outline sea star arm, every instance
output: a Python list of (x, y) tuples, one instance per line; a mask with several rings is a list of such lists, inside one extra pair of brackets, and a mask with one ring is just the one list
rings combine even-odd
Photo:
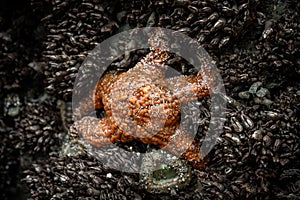
[(180, 125), (179, 125), (175, 131), (175, 132), (170, 138), (170, 140), (168, 144), (164, 147), (162, 148), (165, 148), (174, 155), (183, 157), (187, 160), (191, 162), (195, 168), (199, 169), (203, 167), (206, 160), (203, 160), (202, 155), (201, 157), (200, 147), (197, 141), (195, 141), (193, 137), (185, 131), (184, 131)]
[(115, 132), (117, 128), (111, 119), (107, 117), (105, 118), (99, 119), (92, 117), (84, 117), (80, 120), (75, 122), (71, 127), (71, 132), (73, 132), (81, 136), (90, 144), (96, 147), (102, 147), (109, 143), (111, 141), (111, 137)]
[(118, 128), (117, 124), (115, 122), (111, 117), (107, 117), (100, 119), (93, 117), (91, 117), (87, 116), (89, 117), (84, 117), (80, 120), (76, 121), (71, 127), (71, 132), (79, 135), (83, 137), (87, 142), (95, 147), (103, 147), (111, 143), (113, 143), (120, 140), (120, 141), (124, 142), (123, 140), (128, 141), (126, 142), (133, 140), (133, 139), (134, 138), (129, 135), (124, 134), (122, 130)]
[(210, 89), (203, 79), (202, 80), (201, 75), (196, 75), (198, 76), (189, 75), (191, 76), (180, 76), (167, 79), (166, 83), (168, 84), (167, 87), (172, 91), (174, 96), (178, 98), (181, 103), (186, 103), (188, 102), (197, 100), (210, 95)]

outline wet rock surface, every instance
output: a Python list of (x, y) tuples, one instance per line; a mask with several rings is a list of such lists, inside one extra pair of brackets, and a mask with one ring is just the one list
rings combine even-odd
[[(283, 1), (227, 1), (217, 0), (195, 1), (182, 0), (148, 1), (99, 1), (95, 0), (69, 1), (52, 0), (40, 1), (27, 1), (17, 4), (12, 1), (2, 1), (0, 7), (0, 140), (0, 199), (142, 199), (146, 198), (159, 199), (269, 199), (273, 198), (300, 199), (299, 169), (300, 91), (299, 82), (300, 68), (299, 47), (300, 41), (299, 2), (295, 0)], [(218, 138), (218, 142), (208, 157), (208, 162), (202, 170), (194, 170), (188, 186), (169, 193), (154, 194), (142, 188), (138, 174), (123, 173), (106, 168), (82, 147), (75, 142), (76, 138), (68, 135), (70, 120), (68, 103), (71, 99), (73, 85), (78, 69), (90, 50), (110, 36), (133, 27), (159, 26), (183, 32), (201, 43), (214, 59), (223, 79), (227, 95), (236, 101), (228, 103), (228, 112), (222, 135)], [(121, 71), (132, 67), (146, 52), (139, 51), (131, 54), (124, 65), (118, 65), (122, 60), (115, 63), (113, 68)], [(145, 150), (141, 143), (124, 144), (125, 149)], [(188, 70), (183, 61), (174, 59), (173, 64), (176, 69)], [(202, 127), (199, 131), (206, 129)]]

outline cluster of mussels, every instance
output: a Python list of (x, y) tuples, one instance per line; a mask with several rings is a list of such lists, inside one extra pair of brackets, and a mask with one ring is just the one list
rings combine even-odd
[(85, 199), (89, 198), (94, 199), (141, 199), (142, 198), (138, 192), (139, 186), (133, 176), (110, 170), (103, 169), (101, 162), (92, 157), (87, 155), (84, 157), (60, 157), (56, 155), (52, 155), (47, 161), (38, 161), (32, 164), (32, 169), (23, 172), (27, 175), (22, 180), (30, 189), (30, 197), (33, 199), (44, 199), (50, 197), (54, 199), (70, 199), (68, 198)]
[[(51, 132), (54, 127), (50, 127), (51, 130), (43, 130), (43, 128), (51, 125), (49, 124), (56, 114), (53, 108), (49, 107), (48, 103), (40, 104), (36, 101), (37, 95), (43, 89), (38, 87), (31, 90), (33, 85), (43, 80), (43, 76), (39, 68), (34, 65), (35, 58), (38, 53), (38, 45), (31, 41), (35, 41), (32, 31), (35, 27), (31, 20), (35, 19), (32, 14), (27, 12), (28, 7), (23, 3), (14, 6), (7, 1), (2, 1), (0, 7), (0, 71), (1, 75), (0, 82), (0, 139), (1, 143), (0, 154), (0, 188), (1, 192), (0, 199), (17, 198), (21, 198), (22, 192), (20, 182), (22, 167), (31, 163), (31, 159), (35, 156), (37, 152), (47, 151), (53, 147), (54, 142), (50, 142), (53, 132), (57, 133), (58, 128)], [(29, 130), (31, 125), (36, 125), (39, 131)], [(48, 110), (49, 116), (45, 117), (43, 111)], [(32, 101), (32, 107), (26, 105), (28, 101)], [(47, 147), (43, 145), (44, 142), (51, 145)], [(37, 117), (43, 119), (43, 124)], [(44, 136), (46, 139), (40, 139)], [(39, 140), (40, 145), (37, 144)]]
[(112, 16), (108, 11), (110, 7), (109, 3), (104, 3), (100, 4), (101, 1), (80, 1), (76, 2), (70, 1), (50, 1), (47, 5), (33, 1), (32, 3), (38, 13), (39, 9), (49, 9), (47, 15), (42, 18), (40, 22), (45, 30), (45, 35), (42, 41), (43, 49), (41, 60), (41, 62), (47, 62), (44, 72), (47, 78), (47, 92), (57, 95), (67, 101), (70, 101), (72, 94), (72, 88), (78, 69), (86, 57), (89, 51), (93, 49), (106, 38), (114, 33), (118, 27), (118, 24), (112, 20)]
[(80, 65), (86, 57), (88, 52), (93, 49), (101, 42), (112, 34), (135, 27), (156, 26), (168, 28), (182, 32), (196, 39), (208, 49), (225, 47), (228, 42), (238, 40), (241, 36), (245, 34), (246, 27), (252, 24), (256, 24), (263, 20), (263, 14), (255, 10), (258, 2), (239, 1), (238, 5), (235, 1), (197, 1), (134, 1), (129, 3), (126, 1), (121, 1), (117, 3), (101, 3), (97, 1), (85, 1), (81, 2), (63, 1), (51, 1), (47, 4), (42, 6), (41, 3), (34, 2), (36, 12), (41, 8), (49, 11), (41, 20), (46, 33), (43, 43), (44, 44), (42, 61), (46, 61), (48, 64), (44, 70), (48, 83), (47, 92), (58, 95), (66, 100), (70, 100), (73, 83)]
[[(25, 1), (17, 6), (11, 5), (7, 0), (0, 4), (0, 142), (0, 181), (1, 199), (21, 198), (36, 199), (66, 199), (70, 198), (85, 199), (142, 199), (146, 198), (163, 199), (209, 199), (276, 198), (295, 199), (300, 198), (300, 160), (299, 136), (300, 124), (300, 94), (299, 85), (300, 63), (299, 52), (300, 34), (299, 11), (300, 3), (296, 0), (257, 1), (253, 0), (206, 0), (202, 1), (182, 0), (134, 1), (67, 0)], [(163, 180), (158, 180), (160, 184), (153, 185), (154, 174), (147, 173), (141, 178), (137, 174), (121, 173), (107, 168), (74, 139), (70, 142), (66, 132), (70, 124), (67, 104), (71, 99), (73, 84), (79, 68), (89, 52), (106, 38), (124, 30), (147, 26), (158, 26), (172, 29), (184, 33), (197, 40), (211, 54), (222, 76), (228, 98), (227, 116), (223, 132), (218, 139), (217, 144), (209, 155), (207, 164), (200, 170), (185, 168), (186, 173), (168, 171), (174, 184), (169, 190)], [(145, 53), (138, 51), (125, 60), (114, 63), (114, 69), (124, 71), (124, 66), (133, 66)], [(202, 110), (200, 120), (205, 119), (199, 129), (198, 137), (203, 135), (209, 121), (209, 110)], [(183, 73), (190, 68), (180, 59), (176, 58), (167, 62)], [(138, 149), (139, 143), (123, 144), (125, 149)], [(114, 162), (121, 163), (129, 162), (120, 158)], [(181, 177), (187, 177), (185, 182)]]
[(229, 41), (233, 41), (245, 33), (246, 27), (253, 23), (257, 23), (257, 18), (261, 18), (263, 14), (256, 11), (256, 7), (259, 6), (259, 1), (230, 1), (214, 0), (200, 1), (178, 0), (170, 1), (160, 0), (158, 1), (135, 1), (131, 4), (126, 3), (126, 1), (121, 1), (121, 2), (125, 9), (122, 9), (121, 17), (120, 19), (127, 20), (130, 26), (157, 26), (172, 29), (186, 34), (198, 40), (198, 42), (209, 48), (220, 48), (226, 45)]

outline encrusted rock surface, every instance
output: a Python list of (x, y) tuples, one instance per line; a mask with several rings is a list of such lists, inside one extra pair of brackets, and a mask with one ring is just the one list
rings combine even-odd
[[(299, 135), (300, 125), (300, 86), (299, 81), (300, 69), (299, 46), (300, 41), (299, 4), (298, 0), (280, 1), (228, 1), (216, 0), (194, 1), (185, 0), (145, 1), (99, 1), (95, 0), (65, 1), (56, 0), (36, 1), (23, 1), (20, 5), (7, 0), (0, 3), (0, 142), (0, 199), (59, 199), (66, 198), (89, 199), (142, 199), (146, 198), (161, 199), (249, 199), (270, 198), (300, 199), (299, 169), (300, 165)], [(217, 144), (209, 155), (209, 159), (202, 171), (194, 170), (189, 186), (174, 192), (158, 194), (147, 192), (140, 184), (139, 175), (119, 172), (104, 167), (101, 163), (79, 146), (66, 150), (65, 144), (71, 141), (76, 145), (75, 139), (67, 135), (69, 120), (62, 103), (71, 101), (72, 88), (78, 69), (90, 50), (105, 39), (123, 30), (145, 26), (159, 26), (180, 31), (199, 41), (214, 59), (223, 79), (227, 95), (236, 100), (230, 103), (223, 133), (218, 140)], [(145, 54), (141, 51), (130, 55), (125, 68), (116, 66), (116, 70), (126, 70), (140, 59)], [(143, 149), (140, 143), (130, 143), (123, 148)], [(174, 61), (176, 67), (184, 61)]]

